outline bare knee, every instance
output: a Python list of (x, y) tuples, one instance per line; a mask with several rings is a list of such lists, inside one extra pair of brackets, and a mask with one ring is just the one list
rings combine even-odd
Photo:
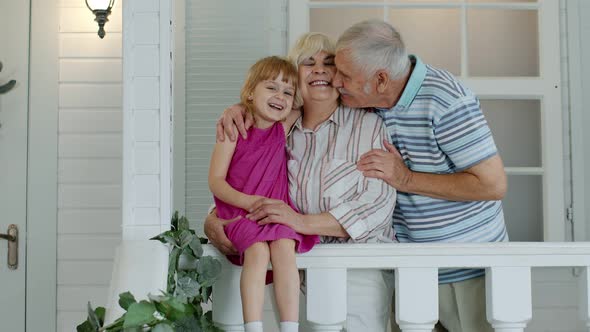
[(287, 260), (295, 260), (295, 241), (291, 239), (280, 239), (274, 241), (270, 243), (270, 249), (271, 261), (274, 263), (272, 264), (285, 262)]
[(267, 266), (270, 259), (270, 254), (269, 245), (265, 242), (257, 242), (250, 246), (244, 253), (244, 265), (262, 265)]

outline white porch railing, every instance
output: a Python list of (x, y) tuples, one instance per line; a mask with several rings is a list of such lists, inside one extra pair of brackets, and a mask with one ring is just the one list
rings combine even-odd
[[(430, 332), (438, 319), (438, 302), (437, 269), (449, 267), (486, 268), (486, 306), (488, 319), (497, 332), (522, 332), (532, 317), (531, 284), (531, 267), (580, 267), (582, 272), (579, 279), (580, 320), (585, 321), (590, 332), (590, 243), (487, 243), (483, 244), (342, 244), (318, 245), (311, 252), (297, 256), (297, 265), (306, 271), (307, 294), (306, 299), (308, 325), (315, 331), (340, 331), (346, 318), (346, 269), (395, 269), (396, 305), (396, 319), (403, 331)], [(156, 241), (135, 241), (125, 240), (117, 251), (106, 321), (111, 321), (123, 312), (117, 305), (118, 293), (129, 290), (139, 298), (146, 298), (148, 293), (157, 293), (166, 287), (167, 248)], [(213, 317), (218, 326), (227, 331), (243, 331), (242, 313), (239, 288), (240, 268), (232, 265), (212, 246), (206, 245), (204, 254), (218, 257), (222, 263), (223, 271), (213, 290)]]
[[(486, 304), (488, 320), (497, 332), (522, 332), (532, 317), (531, 282), (531, 267), (582, 267), (579, 289), (581, 317), (590, 332), (590, 318), (588, 290), (590, 286), (590, 243), (487, 243), (483, 244), (344, 244), (318, 245), (312, 251), (298, 256), (297, 263), (299, 267), (306, 270), (307, 294), (306, 300), (308, 325), (315, 331), (340, 331), (346, 318), (346, 269), (395, 269), (396, 305), (396, 319), (403, 331), (431, 331), (438, 319), (438, 267), (486, 268)], [(207, 246), (205, 254), (219, 257), (223, 264), (223, 271), (213, 290), (213, 317), (218, 326), (227, 331), (243, 331), (239, 283), (240, 268), (232, 265), (213, 247)]]

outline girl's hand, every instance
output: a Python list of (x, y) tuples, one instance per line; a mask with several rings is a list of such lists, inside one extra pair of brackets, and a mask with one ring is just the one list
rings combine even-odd
[(257, 203), (264, 200), (268, 199), (267, 197), (258, 195), (248, 195), (248, 202), (245, 209), (246, 210), (249, 212), (253, 211), (254, 207), (257, 206)]
[(296, 212), (287, 204), (280, 200), (270, 199), (258, 200), (252, 207), (252, 211), (245, 217), (251, 220), (258, 220), (258, 224), (263, 225), (274, 223), (278, 224), (282, 224), (291, 228), (297, 232), (305, 234), (304, 216)]
[(225, 109), (222, 115), (217, 122), (216, 133), (217, 140), (223, 142), (225, 139), (225, 135), (227, 135), (233, 143), (237, 139), (236, 128), (245, 140), (247, 137), (247, 130), (253, 125), (254, 121), (252, 114), (246, 112), (246, 108), (240, 104), (236, 104)]

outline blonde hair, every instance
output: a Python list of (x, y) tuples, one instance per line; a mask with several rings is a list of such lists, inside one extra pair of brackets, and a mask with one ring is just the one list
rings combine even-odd
[(322, 51), (334, 56), (335, 52), (335, 43), (326, 35), (319, 33), (310, 32), (303, 35), (299, 38), (289, 52), (288, 59), (297, 67), (306, 59)]
[(240, 94), (241, 103), (246, 106), (247, 111), (254, 112), (252, 101), (248, 99), (253, 93), (257, 85), (261, 82), (267, 80), (275, 80), (282, 72), (282, 80), (283, 82), (292, 84), (295, 90), (295, 94), (293, 104), (293, 109), (299, 108), (302, 104), (301, 97), (299, 97), (298, 88), (298, 72), (291, 62), (284, 58), (276, 56), (270, 56), (261, 59), (251, 66), (248, 72)]

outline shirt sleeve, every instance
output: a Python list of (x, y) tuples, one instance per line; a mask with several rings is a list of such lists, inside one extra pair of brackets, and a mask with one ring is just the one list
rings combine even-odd
[[(379, 237), (384, 234), (389, 234), (393, 235), (392, 226), (392, 219), (396, 197), (396, 192), (394, 188), (381, 179), (363, 177), (361, 172), (359, 182), (359, 190), (349, 199), (344, 201), (330, 209), (329, 212), (343, 227), (354, 242), (367, 242), (368, 238)], [(383, 145), (383, 139), (388, 140), (386, 131), (381, 120), (376, 122), (375, 135), (362, 136), (372, 141), (371, 147), (375, 149), (386, 149)], [(355, 171), (360, 173), (360, 171), (356, 170), (356, 165), (352, 164)]]
[(454, 165), (457, 171), (461, 171), (471, 167), (497, 154), (497, 149), (491, 131), (483, 114), (479, 102), (475, 96), (466, 96), (455, 102), (438, 120), (434, 122), (434, 132), (437, 143), (441, 149)]

